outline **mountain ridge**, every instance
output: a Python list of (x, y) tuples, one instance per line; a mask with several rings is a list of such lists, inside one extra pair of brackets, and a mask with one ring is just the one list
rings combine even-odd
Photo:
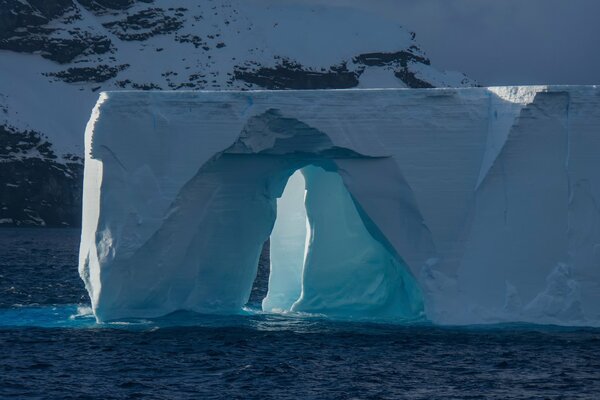
[(415, 41), (415, 34), (404, 29), (397, 22), (348, 7), (307, 5), (266, 1), (216, 0), (199, 3), (191, 0), (53, 0), (2, 0), (0, 11), (0, 162), (3, 167), (0, 173), (0, 226), (79, 226), (82, 176), (83, 130), (99, 91), (108, 90), (158, 90), (341, 89), (346, 88), (475, 86), (475, 82), (461, 74), (437, 71)]

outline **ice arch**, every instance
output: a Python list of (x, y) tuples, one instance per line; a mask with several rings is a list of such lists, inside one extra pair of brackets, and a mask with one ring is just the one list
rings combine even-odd
[(313, 165), (340, 176), (370, 237), (402, 263), (420, 285), (426, 317), (438, 323), (476, 323), (514, 321), (590, 325), (600, 325), (600, 129), (600, 87), (547, 87), (397, 90), (198, 92), (122, 92), (102, 93), (86, 129), (83, 222), (79, 267), (98, 319), (156, 316), (180, 309), (208, 312), (238, 312), (248, 294), (262, 241), (270, 234), (276, 213), (275, 204), (292, 172)]
[[(87, 281), (96, 314), (100, 319), (117, 319), (131, 316), (146, 317), (159, 316), (181, 309), (213, 313), (235, 313), (240, 311), (249, 298), (263, 242), (270, 236), (276, 217), (276, 202), (294, 171), (302, 169), (308, 181), (307, 210), (312, 227), (307, 259), (303, 271), (301, 296), (296, 298), (291, 309), (354, 317), (414, 317), (422, 314), (422, 300), (415, 280), (400, 253), (402, 247), (409, 248), (408, 235), (387, 237), (375, 220), (379, 218), (394, 218), (397, 225), (428, 238), (422, 219), (410, 190), (393, 161), (386, 157), (367, 156), (334, 144), (326, 134), (296, 119), (283, 116), (277, 109), (270, 109), (248, 120), (236, 141), (204, 163), (192, 177), (183, 184), (156, 224), (156, 228), (136, 246), (128, 246), (129, 236), (112, 236), (133, 229), (127, 223), (120, 229), (101, 227), (98, 252), (103, 258), (100, 282)], [(356, 184), (370, 191), (374, 182), (366, 182), (374, 171), (380, 176), (377, 198), (365, 202), (359, 187), (352, 197), (347, 190)], [(405, 208), (404, 213), (382, 215), (378, 209), (387, 201)], [(94, 265), (87, 259), (83, 277), (91, 276)], [(325, 285), (323, 280), (327, 275), (331, 284)], [(144, 224), (138, 220), (129, 222), (135, 225)]]

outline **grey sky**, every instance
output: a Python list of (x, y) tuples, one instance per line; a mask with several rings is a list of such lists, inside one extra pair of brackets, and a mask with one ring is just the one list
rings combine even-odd
[(318, 3), (350, 4), (384, 14), (417, 33), (417, 40), (438, 68), (464, 72), (484, 85), (523, 84), (600, 84), (600, 0), (303, 0)]

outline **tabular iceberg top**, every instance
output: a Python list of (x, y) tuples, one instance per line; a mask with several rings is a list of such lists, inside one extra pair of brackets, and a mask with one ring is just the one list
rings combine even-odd
[[(339, 191), (347, 190), (362, 223), (380, 248), (378, 257), (395, 259), (392, 267), (377, 270), (383, 281), (405, 283), (377, 287), (371, 297), (383, 301), (398, 292), (420, 293), (427, 318), (440, 323), (496, 322), (521, 320), (570, 324), (597, 324), (600, 319), (600, 114), (600, 89), (596, 86), (519, 86), (490, 88), (213, 92), (102, 92), (87, 127), (83, 231), (79, 268), (99, 319), (162, 315), (181, 308), (205, 312), (234, 312), (246, 302), (261, 244), (270, 235), (275, 219), (276, 203), (290, 174), (311, 165), (342, 177)], [(352, 287), (353, 297), (344, 298), (344, 307), (377, 315), (379, 309), (364, 303), (369, 288)], [(326, 204), (307, 200), (308, 218), (327, 226)], [(305, 262), (304, 294), (316, 292), (321, 282), (310, 281), (308, 269), (327, 268), (316, 259)], [(307, 186), (317, 200), (327, 178), (311, 174)], [(331, 247), (345, 235), (327, 235)], [(335, 315), (335, 304), (320, 304)], [(357, 261), (350, 270), (364, 273)], [(417, 288), (406, 286), (413, 279)]]

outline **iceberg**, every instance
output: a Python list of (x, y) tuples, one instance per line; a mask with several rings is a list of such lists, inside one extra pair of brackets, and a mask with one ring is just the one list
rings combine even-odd
[(474, 324), (518, 321), (575, 325), (600, 325), (600, 92), (598, 86), (525, 86), (488, 88), (307, 90), (301, 91), (102, 92), (86, 128), (86, 152), (79, 271), (89, 293), (94, 314), (99, 321), (138, 317), (158, 317), (181, 309), (204, 313), (240, 313), (248, 300), (263, 242), (271, 238), (271, 268), (268, 293), (262, 304), (265, 311), (315, 313), (344, 318), (398, 320), (425, 318), (439, 324)]

